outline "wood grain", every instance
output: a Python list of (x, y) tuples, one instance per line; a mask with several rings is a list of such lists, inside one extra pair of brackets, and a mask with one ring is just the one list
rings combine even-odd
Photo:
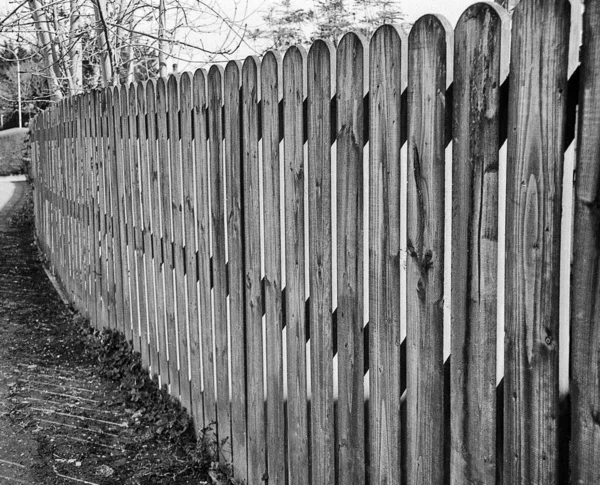
[(134, 350), (139, 352), (140, 346), (140, 341), (137, 335), (138, 313), (134, 295), (136, 291), (135, 262), (133, 238), (134, 223), (133, 218), (133, 197), (132, 193), (131, 154), (129, 148), (129, 126), (128, 121), (129, 115), (128, 110), (129, 106), (127, 90), (123, 84), (119, 89), (120, 100), (119, 121), (119, 137), (121, 141), (117, 150), (122, 154), (118, 157), (119, 169), (121, 222), (122, 245), (124, 310), (125, 334), (128, 340), (132, 341)]
[(231, 347), (236, 350), (231, 355), (232, 426), (232, 440), (234, 468), (242, 480), (246, 480), (248, 472), (246, 425), (248, 413), (246, 398), (247, 358), (245, 299), (245, 271), (244, 264), (245, 250), (244, 246), (243, 187), (242, 183), (244, 175), (242, 164), (242, 113), (240, 93), (241, 81), (241, 62), (231, 61), (226, 65), (224, 85), (224, 113), (225, 177), (229, 290), (229, 320), (231, 335)]
[(156, 83), (150, 79), (146, 85), (147, 133), (148, 137), (149, 165), (149, 173), (151, 184), (152, 230), (153, 257), (155, 278), (156, 304), (157, 321), (156, 319), (158, 345), (160, 386), (169, 386), (169, 368), (166, 331), (167, 320), (166, 313), (165, 291), (162, 268), (163, 263), (162, 242), (163, 224), (164, 224), (161, 195), (161, 181), (164, 159), (158, 150), (157, 125), (157, 102)]
[[(217, 412), (218, 438), (221, 445), (221, 460), (231, 460), (231, 412), (229, 396), (229, 378), (227, 324), (227, 273), (225, 247), (227, 243), (225, 236), (225, 174), (223, 166), (223, 101), (224, 95), (223, 86), (224, 70), (219, 66), (211, 66), (208, 77), (208, 91), (210, 162), (211, 229), (213, 273), (214, 311), (214, 335)], [(245, 470), (236, 468), (235, 475), (245, 476)]]
[(367, 81), (368, 50), (366, 40), (358, 34), (348, 33), (339, 41), (336, 62), (337, 83), (336, 88), (337, 112), (337, 291), (338, 378), (339, 382), (338, 413), (338, 442), (339, 482), (359, 484), (365, 483), (364, 362), (364, 243), (363, 239), (364, 223), (364, 179), (363, 175), (364, 117), (363, 98), (368, 86)]
[(496, 484), (496, 373), (498, 228), (500, 104), (500, 88), (508, 51), (508, 14), (493, 4), (480, 3), (469, 7), (460, 18), (455, 31), (453, 113), (451, 316), (452, 321), (451, 340), (451, 483), (458, 484), (474, 481), (483, 484)]
[(285, 483), (285, 437), (281, 430), (285, 428), (283, 384), (283, 349), (282, 334), (283, 320), (282, 307), (281, 212), (281, 171), (279, 115), (279, 103), (281, 99), (282, 86), (281, 57), (277, 51), (269, 51), (263, 59), (261, 67), (262, 140), (263, 207), (264, 227), (264, 269), (266, 342), (266, 391), (267, 397), (266, 414), (267, 436), (267, 468), (270, 483)]
[(519, 4), (513, 13), (508, 126), (506, 221), (506, 268), (504, 413), (504, 484), (542, 483), (551, 485), (558, 480), (558, 437), (557, 430), (558, 400), (560, 231), (564, 148), (570, 6), (567, 1), (544, 2), (532, 0)]
[(331, 132), (332, 128), (331, 101), (335, 88), (335, 50), (330, 42), (316, 41), (309, 51), (307, 61), (307, 105), (308, 153), (307, 167), (308, 187), (309, 259), (309, 279), (310, 295), (309, 304), (311, 364), (311, 449), (312, 483), (334, 483), (335, 477), (334, 406), (333, 393), (333, 339), (332, 316), (332, 227)]
[(154, 225), (158, 225), (160, 221), (153, 221), (155, 210), (152, 206), (154, 199), (152, 195), (152, 173), (150, 163), (153, 147), (150, 143), (147, 128), (146, 92), (144, 83), (138, 83), (136, 88), (137, 94), (137, 105), (140, 164), (140, 176), (141, 202), (143, 208), (142, 220), (140, 226), (144, 255), (144, 271), (146, 283), (146, 290), (145, 294), (147, 313), (147, 323), (148, 327), (147, 334), (150, 370), (151, 376), (158, 376), (159, 372), (158, 338), (157, 324), (160, 319), (157, 312), (156, 295), (156, 276), (152, 250), (153, 246), (152, 235)]
[(409, 35), (408, 110), (408, 149), (407, 252), (407, 423), (410, 423), (407, 435), (407, 481), (412, 484), (442, 484), (444, 479), (444, 401), (443, 338), (445, 178), (445, 94), (452, 68), (446, 65), (451, 59), (452, 39), (450, 26), (443, 17), (427, 15), (420, 18), (413, 27)]
[[(201, 355), (199, 335), (199, 317), (197, 283), (196, 235), (197, 219), (196, 211), (195, 178), (196, 164), (193, 151), (192, 114), (193, 107), (192, 74), (183, 72), (179, 80), (179, 100), (182, 178), (183, 186), (182, 200), (183, 210), (183, 224), (185, 228), (183, 258), (185, 263), (185, 283), (188, 320), (187, 332), (185, 342), (187, 346), (189, 342), (189, 361), (190, 371), (189, 376), (190, 396), (189, 411), (193, 418), (198, 431), (203, 419), (203, 412), (201, 392)], [(179, 269), (183, 272), (184, 268)]]
[(285, 317), (287, 344), (287, 382), (288, 450), (288, 461), (290, 484), (304, 483), (308, 472), (308, 444), (306, 354), (305, 275), (305, 229), (304, 198), (305, 175), (303, 124), (303, 103), (306, 91), (306, 53), (302, 47), (290, 47), (283, 58), (284, 173), (285, 227), (285, 266), (286, 276), (285, 299)]
[(112, 97), (111, 112), (109, 122), (109, 146), (111, 155), (109, 168), (110, 174), (110, 195), (112, 219), (113, 240), (114, 276), (114, 294), (116, 313), (116, 321), (117, 329), (125, 334), (127, 339), (131, 340), (130, 300), (128, 284), (127, 254), (126, 229), (125, 223), (126, 219), (126, 206), (124, 202), (123, 154), (121, 142), (122, 138), (120, 92), (119, 87), (111, 88)]
[(244, 62), (242, 72), (242, 96), (241, 100), (242, 116), (242, 172), (241, 177), (243, 184), (242, 188), (244, 240), (245, 319), (246, 327), (246, 350), (247, 438), (248, 483), (260, 483), (266, 474), (266, 425), (264, 403), (263, 365), (263, 332), (262, 319), (263, 309), (261, 279), (261, 249), (260, 210), (261, 206), (259, 181), (261, 168), (259, 157), (259, 104), (261, 99), (260, 84), (260, 62), (257, 57), (250, 56)]
[(194, 140), (196, 191), (197, 258), (198, 263), (200, 336), (201, 342), (203, 382), (204, 386), (202, 395), (203, 401), (204, 427), (213, 426), (216, 422), (216, 404), (214, 374), (213, 327), (211, 296), (210, 252), (210, 184), (207, 127), (208, 104), (206, 71), (200, 69), (195, 72), (193, 80), (193, 112)]
[(162, 268), (166, 316), (165, 327), (166, 332), (170, 393), (175, 397), (180, 397), (180, 387), (177, 342), (177, 309), (175, 289), (175, 281), (173, 273), (174, 266), (173, 235), (173, 216), (171, 192), (174, 181), (172, 161), (170, 155), (168, 132), (168, 98), (166, 81), (160, 77), (156, 84), (156, 98), (158, 154), (161, 206), (162, 216), (162, 241), (163, 263)]
[(370, 152), (369, 179), (369, 317), (370, 338), (369, 359), (370, 392), (369, 405), (369, 428), (370, 484), (401, 484), (401, 471), (400, 374), (401, 370), (400, 355), (401, 336), (400, 331), (400, 228), (401, 172), (401, 135), (402, 129), (401, 96), (406, 84), (406, 73), (401, 69), (407, 53), (405, 33), (387, 24), (378, 29), (371, 39), (369, 57), (370, 88), (369, 143)]
[(600, 378), (600, 317), (598, 305), (600, 284), (598, 265), (600, 256), (597, 242), (600, 232), (600, 220), (597, 208), (600, 189), (600, 96), (600, 1), (586, 3), (583, 21), (583, 44), (581, 61), (579, 111), (579, 136), (578, 140), (574, 232), (576, 236), (571, 277), (571, 385), (572, 413), (571, 477), (572, 483), (589, 485), (600, 482), (600, 462), (598, 458), (600, 450), (600, 389), (598, 385)]
[(130, 158), (131, 162), (132, 196), (132, 209), (134, 226), (132, 231), (134, 239), (129, 242), (134, 246), (136, 291), (133, 295), (133, 305), (137, 303), (139, 319), (137, 328), (134, 323), (134, 331), (139, 334), (141, 359), (145, 368), (149, 368), (150, 363), (149, 348), (148, 311), (151, 306), (148, 298), (144, 256), (144, 238), (143, 234), (144, 222), (144, 212), (149, 209), (144, 205), (142, 192), (148, 187), (147, 176), (145, 183), (142, 171), (142, 146), (146, 140), (139, 137), (139, 118), (137, 93), (138, 93), (137, 85), (132, 83), (128, 89), (129, 113), (129, 138), (131, 154)]
[(171, 207), (173, 234), (173, 255), (175, 304), (177, 347), (181, 403), (187, 410), (191, 410), (191, 395), (189, 369), (188, 340), (188, 328), (186, 302), (184, 251), (185, 231), (183, 223), (183, 214), (184, 210), (181, 148), (180, 142), (179, 107), (179, 84), (176, 76), (170, 76), (167, 83), (168, 100), (169, 142), (171, 177)]

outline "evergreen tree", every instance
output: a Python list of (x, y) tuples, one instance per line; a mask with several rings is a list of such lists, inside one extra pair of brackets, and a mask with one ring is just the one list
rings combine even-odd
[(402, 23), (405, 17), (400, 7), (398, 0), (316, 0), (314, 10), (299, 8), (292, 4), (292, 0), (278, 0), (264, 17), (267, 27), (263, 32), (255, 31), (253, 36), (255, 40), (262, 38), (270, 40), (269, 48), (284, 50), (293, 45), (302, 45), (306, 47), (316, 39), (323, 39), (330, 40), (335, 46), (347, 31), (355, 31), (360, 32), (369, 37), (380, 25), (388, 23)]

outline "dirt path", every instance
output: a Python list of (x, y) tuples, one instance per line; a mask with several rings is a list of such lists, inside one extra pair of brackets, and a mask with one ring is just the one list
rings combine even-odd
[(0, 481), (0, 485), (31, 483), (54, 484), (198, 484), (197, 471), (178, 450), (176, 445), (153, 435), (151, 428), (141, 428), (135, 424), (146, 410), (146, 402), (135, 405), (123, 398), (123, 388), (98, 375), (98, 366), (86, 349), (82, 323), (62, 302), (44, 272), (32, 235), (29, 187), (26, 182), (7, 182), (0, 179)]

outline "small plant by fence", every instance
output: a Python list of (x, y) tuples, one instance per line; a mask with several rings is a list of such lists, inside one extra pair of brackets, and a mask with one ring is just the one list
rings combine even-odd
[[(498, 6), (481, 2), (468, 8), (453, 31), (443, 18), (428, 14), (417, 21), (408, 36), (390, 25), (381, 27), (369, 41), (349, 32), (336, 48), (317, 40), (308, 52), (292, 46), (282, 59), (275, 52), (256, 58), (140, 84), (102, 90), (67, 99), (37, 117), (32, 128), (36, 224), (39, 245), (76, 305), (98, 327), (121, 329), (139, 351), (146, 366), (192, 414), (198, 429), (214, 422), (224, 459), (232, 461), (236, 477), (250, 484), (444, 484), (600, 483), (600, 326), (597, 308), (600, 144), (600, 1), (587, 1), (583, 15), (565, 0), (522, 0), (511, 18)], [(564, 168), (577, 147), (574, 203)], [(560, 268), (570, 260), (570, 217), (573, 206), (573, 257), (571, 273)], [(580, 63), (575, 59), (580, 21), (584, 23)], [(563, 329), (558, 317), (565, 304), (571, 312)], [(561, 366), (569, 367), (561, 388)]]

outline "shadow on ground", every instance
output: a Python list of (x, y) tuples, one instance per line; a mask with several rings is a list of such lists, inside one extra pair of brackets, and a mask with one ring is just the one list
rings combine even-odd
[[(83, 320), (65, 306), (45, 275), (33, 238), (31, 193), (27, 182), (18, 182), (12, 189), (13, 193), (0, 212), (0, 361), (0, 428), (7, 431), (0, 436), (0, 483), (87, 484), (202, 484), (206, 478), (206, 458), (198, 454), (198, 446), (188, 429), (176, 436), (161, 432), (144, 422), (145, 414), (157, 418), (157, 409), (166, 412), (173, 403), (164, 403), (158, 409), (155, 402), (133, 402), (123, 383), (101, 377), (102, 371), (99, 357), (86, 344), (92, 337)], [(0, 192), (8, 190), (0, 181)]]

